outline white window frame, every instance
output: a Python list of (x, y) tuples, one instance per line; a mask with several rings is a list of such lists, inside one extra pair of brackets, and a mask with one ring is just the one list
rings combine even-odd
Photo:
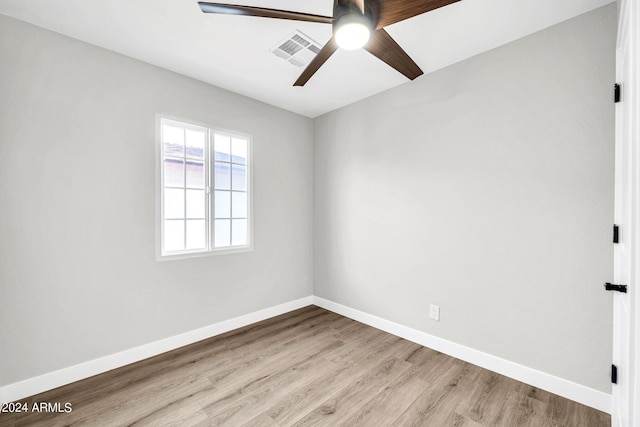
[[(253, 187), (252, 183), (253, 153), (253, 143), (251, 134), (221, 128), (180, 118), (172, 117), (167, 115), (157, 114), (156, 119), (156, 136), (155, 140), (156, 150), (156, 260), (161, 261), (201, 257), (224, 254), (247, 252), (253, 250)], [(206, 131), (205, 161), (205, 191), (207, 199), (205, 203), (205, 233), (206, 249), (189, 249), (168, 252), (164, 251), (164, 152), (162, 137), (162, 126), (164, 122), (173, 123), (181, 127), (191, 128)], [(215, 187), (213, 170), (214, 162), (213, 142), (215, 133), (224, 134), (234, 137), (247, 139), (247, 162), (246, 166), (247, 182), (247, 244), (242, 245), (219, 247), (214, 247), (214, 215)]]

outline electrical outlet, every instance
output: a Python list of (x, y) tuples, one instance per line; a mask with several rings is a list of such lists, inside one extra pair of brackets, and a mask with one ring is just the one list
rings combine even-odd
[(429, 317), (434, 320), (439, 321), (440, 319), (440, 307), (436, 305), (430, 304), (429, 309)]

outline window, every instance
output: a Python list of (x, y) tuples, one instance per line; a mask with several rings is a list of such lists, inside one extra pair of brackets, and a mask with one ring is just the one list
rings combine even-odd
[(251, 223), (250, 166), (251, 138), (246, 135), (215, 129), (161, 117), (159, 121), (159, 154), (158, 229), (158, 258), (191, 256), (224, 251), (246, 250), (251, 248)]

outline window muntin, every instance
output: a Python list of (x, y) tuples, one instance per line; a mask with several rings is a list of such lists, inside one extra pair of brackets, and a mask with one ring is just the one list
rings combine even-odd
[(176, 255), (198, 254), (234, 250), (245, 250), (251, 248), (250, 223), (250, 146), (251, 140), (249, 136), (201, 126), (160, 117), (160, 146), (161, 158), (159, 220), (160, 224), (159, 241), (159, 256), (164, 257)]
[(219, 247), (244, 245), (247, 240), (248, 223), (247, 158), (247, 139), (216, 132), (214, 132), (214, 188), (215, 194), (214, 201), (215, 205), (214, 214), (215, 233), (214, 246)]

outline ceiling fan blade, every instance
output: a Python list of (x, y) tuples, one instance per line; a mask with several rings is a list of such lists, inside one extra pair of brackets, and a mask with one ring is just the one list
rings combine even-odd
[(204, 2), (198, 2), (203, 13), (212, 13), (238, 15), (272, 18), (312, 22), (323, 23), (332, 23), (334, 18), (325, 16), (302, 13), (297, 12), (248, 6), (224, 4)]
[(379, 4), (379, 10), (377, 13), (378, 20), (377, 27), (378, 29), (430, 11), (456, 2), (461, 0), (378, 0)]
[(353, 2), (358, 9), (363, 13), (365, 13), (365, 9), (364, 0), (353, 0)]
[(381, 28), (372, 33), (368, 43), (363, 48), (404, 75), (411, 80), (423, 74), (423, 72), (419, 67), (385, 30)]
[(336, 6), (347, 7), (354, 7), (358, 9), (363, 13), (364, 13), (365, 9), (364, 4), (365, 0), (334, 0), (334, 7)]
[(309, 64), (294, 84), (294, 86), (304, 86), (307, 82), (328, 59), (338, 48), (338, 46), (333, 36), (325, 45)]

